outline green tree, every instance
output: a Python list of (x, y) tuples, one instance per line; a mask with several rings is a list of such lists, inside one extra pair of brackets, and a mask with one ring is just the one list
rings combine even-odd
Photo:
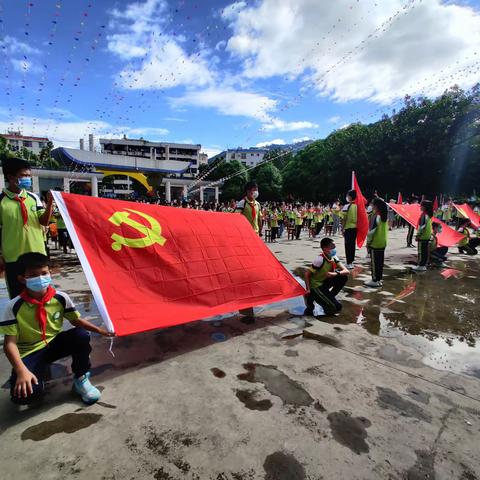
[(233, 178), (229, 178), (223, 182), (221, 197), (222, 202), (240, 198), (243, 193), (245, 183), (249, 180), (248, 171), (242, 163), (236, 160), (222, 163), (202, 180), (210, 182), (223, 179), (231, 176)]
[(280, 170), (272, 163), (266, 163), (259, 166), (256, 170), (255, 175), (255, 179), (259, 187), (262, 201), (278, 201), (282, 199), (282, 176)]

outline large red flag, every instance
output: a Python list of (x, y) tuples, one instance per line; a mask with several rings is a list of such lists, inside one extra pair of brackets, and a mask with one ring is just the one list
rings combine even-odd
[[(421, 209), (419, 204), (409, 204), (405, 205), (389, 204), (391, 208), (411, 225), (415, 228), (418, 228), (418, 225), (421, 214)], [(438, 245), (450, 247), (457, 245), (464, 237), (462, 234), (453, 229), (443, 222), (436, 218), (432, 218), (433, 222), (442, 225), (442, 231), (438, 236), (437, 234)]]
[(480, 216), (473, 211), (473, 210), (468, 204), (464, 203), (465, 204), (459, 204), (461, 205), (454, 204), (455, 207), (464, 217), (469, 219), (474, 227), (476, 228), (480, 228)]
[(304, 289), (280, 263), (255, 233), (243, 215), (182, 209), (54, 192), (55, 200), (64, 219), (104, 322), (110, 330), (122, 335), (170, 326), (305, 294)]
[(357, 245), (360, 249), (364, 243), (368, 233), (369, 227), (368, 217), (366, 209), (366, 204), (367, 202), (361, 191), (354, 171), (352, 171), (352, 189), (356, 191), (356, 198), (355, 203), (357, 206)]

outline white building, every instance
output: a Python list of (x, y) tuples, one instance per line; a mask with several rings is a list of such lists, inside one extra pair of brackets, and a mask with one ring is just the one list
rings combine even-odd
[(220, 153), (209, 159), (209, 164), (216, 160), (222, 159), (228, 162), (234, 160), (241, 162), (244, 166), (249, 167), (253, 167), (257, 165), (262, 162), (266, 153), (268, 153), (268, 150), (257, 148), (252, 148), (246, 149), (239, 148), (235, 149), (229, 149)]
[(197, 176), (199, 164), (201, 145), (197, 144), (182, 144), (163, 142), (152, 142), (142, 139), (130, 139), (125, 137), (122, 139), (100, 139), (101, 152), (110, 156), (117, 156), (118, 161), (121, 157), (124, 157), (121, 162), (137, 170), (162, 170), (161, 165), (166, 164), (177, 165), (177, 168), (168, 168), (179, 172), (168, 175), (175, 179), (178, 174), (183, 178), (193, 178)]
[(20, 151), (23, 147), (35, 154), (39, 154), (43, 148), (47, 146), (49, 139), (45, 137), (24, 136), (18, 131), (8, 131), (8, 134), (0, 134), (0, 136), (6, 139), (8, 148), (13, 152)]

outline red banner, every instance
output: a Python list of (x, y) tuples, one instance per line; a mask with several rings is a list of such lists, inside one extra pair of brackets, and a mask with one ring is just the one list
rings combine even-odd
[(304, 289), (280, 263), (255, 233), (243, 215), (182, 209), (54, 192), (55, 200), (64, 219), (104, 322), (110, 330), (122, 335), (175, 325), (305, 294)]
[(357, 206), (357, 245), (360, 249), (364, 243), (368, 233), (369, 227), (368, 217), (366, 209), (366, 204), (367, 202), (361, 191), (356, 177), (355, 172), (352, 172), (352, 189), (356, 191), (356, 198), (355, 203)]
[[(415, 228), (418, 228), (418, 225), (421, 213), (421, 209), (419, 204), (408, 204), (404, 205), (388, 204), (393, 210)], [(441, 246), (451, 247), (457, 245), (465, 236), (453, 229), (443, 222), (436, 218), (433, 218), (433, 222), (442, 225), (442, 231), (438, 236), (437, 234), (438, 245)]]
[(462, 216), (469, 219), (474, 227), (476, 228), (480, 228), (480, 216), (473, 211), (473, 209), (467, 204), (465, 203), (460, 205), (454, 204), (455, 207)]

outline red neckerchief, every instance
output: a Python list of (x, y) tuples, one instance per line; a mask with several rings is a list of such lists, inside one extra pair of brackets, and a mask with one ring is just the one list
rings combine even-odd
[(11, 199), (20, 203), (21, 210), (23, 221), (24, 226), (28, 225), (27, 224), (28, 218), (28, 212), (25, 204), (26, 198), (27, 197), (21, 197), (18, 195), (14, 195), (16, 196)]
[(252, 220), (255, 221), (256, 215), (255, 203), (256, 203), (254, 198), (253, 202), (250, 202), (246, 196), (245, 198), (245, 202), (249, 202), (247, 203), (251, 206), (252, 212)]
[(46, 292), (43, 297), (39, 300), (30, 297), (26, 289), (20, 294), (21, 298), (28, 303), (35, 305), (37, 305), (36, 312), (36, 318), (42, 333), (42, 339), (47, 345), (46, 338), (46, 333), (47, 313), (45, 308), (45, 304), (51, 300), (55, 295), (56, 291), (53, 287), (49, 285)]

